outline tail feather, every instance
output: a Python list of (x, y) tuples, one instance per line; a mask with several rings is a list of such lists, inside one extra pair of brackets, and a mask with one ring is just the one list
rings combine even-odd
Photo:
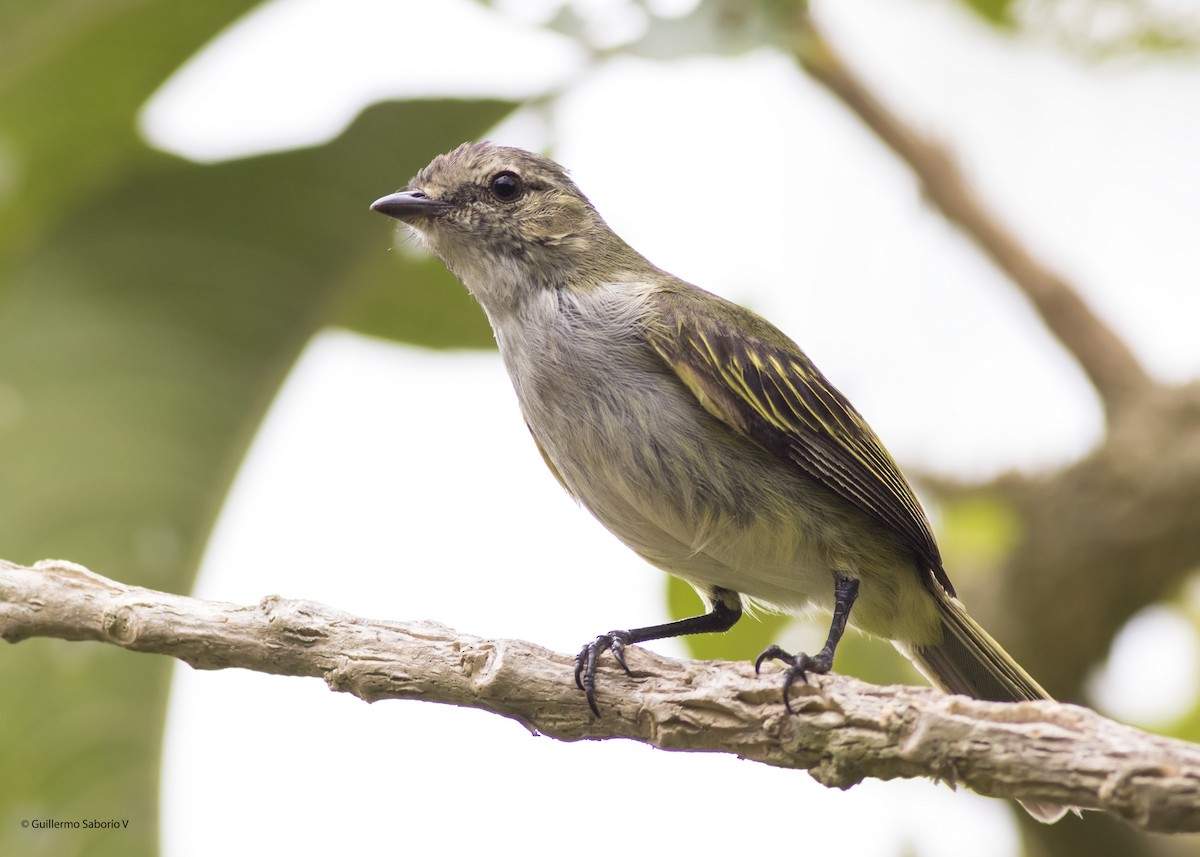
[(932, 683), (946, 691), (970, 696), (980, 700), (1011, 701), (1050, 699), (1049, 694), (976, 622), (966, 612), (958, 600), (946, 594), (937, 593), (943, 628), (943, 640), (937, 645), (912, 647), (908, 655)]
[[(1052, 698), (978, 623), (968, 615), (958, 600), (937, 587), (931, 587), (938, 602), (943, 631), (941, 642), (935, 645), (905, 646), (903, 651), (932, 684), (948, 692), (962, 694), (983, 700), (1011, 702)], [(1035, 801), (1019, 801), (1034, 818), (1046, 823), (1058, 821), (1070, 808), (1051, 803)]]

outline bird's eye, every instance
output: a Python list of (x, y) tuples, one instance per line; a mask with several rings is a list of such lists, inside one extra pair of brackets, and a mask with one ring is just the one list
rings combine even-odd
[(501, 202), (512, 202), (520, 198), (524, 192), (524, 185), (520, 177), (511, 171), (504, 171), (495, 175), (490, 182), (490, 189), (493, 195)]

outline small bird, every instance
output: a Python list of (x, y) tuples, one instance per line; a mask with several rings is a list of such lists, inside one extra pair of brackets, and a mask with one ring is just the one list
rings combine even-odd
[[(561, 166), (539, 154), (486, 143), (464, 144), (420, 169), (405, 190), (379, 198), (370, 208), (407, 223), (483, 305), (533, 439), (555, 478), (612, 533), (649, 563), (692, 584), (706, 605), (703, 615), (646, 627), (611, 631), (586, 644), (577, 658), (575, 679), (596, 716), (596, 661), (607, 650), (627, 673), (625, 646), (655, 639), (729, 630), (749, 605), (790, 612), (816, 607), (833, 615), (827, 641), (815, 656), (770, 647), (758, 657), (756, 671), (769, 659), (785, 661), (784, 702), (794, 681), (829, 671), (846, 624), (893, 642), (933, 684), (949, 692), (996, 701), (1045, 700), (1049, 695), (968, 615), (958, 601), (924, 511), (898, 466), (860, 414), (784, 333), (755, 313), (674, 277), (649, 262), (612, 231)], [(1026, 808), (1042, 821), (1058, 820), (1064, 808), (1028, 802)]]

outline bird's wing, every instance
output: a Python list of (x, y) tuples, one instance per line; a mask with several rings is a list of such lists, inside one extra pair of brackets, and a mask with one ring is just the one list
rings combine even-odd
[(943, 569), (939, 552), (921, 505), (896, 464), (864, 419), (789, 338), (756, 314), (692, 286), (665, 288), (652, 302), (652, 312), (645, 337), (706, 410), (744, 436), (791, 463), (902, 537), (951, 595), (954, 591)]

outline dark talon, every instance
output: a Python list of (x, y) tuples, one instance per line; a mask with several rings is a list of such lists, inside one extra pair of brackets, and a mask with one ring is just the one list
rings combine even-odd
[(795, 714), (790, 705), (789, 692), (797, 677), (807, 683), (807, 673), (827, 674), (831, 669), (836, 648), (844, 632), (851, 608), (857, 596), (859, 585), (858, 579), (835, 573), (835, 601), (830, 630), (824, 647), (816, 656), (810, 656), (802, 652), (793, 657), (776, 645), (771, 645), (761, 653), (755, 663), (756, 674), (762, 663), (769, 659), (778, 659), (791, 663), (785, 674), (783, 690), (783, 701), (789, 714)]
[(595, 698), (595, 680), (598, 656), (607, 649), (613, 653), (614, 658), (627, 675), (632, 675), (624, 656), (625, 647), (629, 642), (630, 633), (626, 631), (610, 631), (584, 646), (576, 658), (575, 669), (575, 678), (577, 687), (584, 692), (590, 708), (598, 718), (600, 714)]
[(595, 699), (595, 678), (598, 657), (606, 650), (612, 651), (615, 660), (627, 675), (633, 675), (625, 659), (626, 646), (647, 641), (692, 634), (722, 632), (726, 631), (734, 625), (742, 613), (740, 596), (731, 590), (714, 587), (704, 592), (712, 603), (711, 611), (703, 615), (630, 630), (610, 631), (584, 646), (576, 657), (575, 670), (576, 685), (585, 693), (591, 711), (598, 717), (599, 712)]
[(795, 713), (790, 704), (789, 694), (791, 686), (799, 679), (807, 684), (807, 673), (825, 674), (830, 671), (832, 664), (832, 654), (825, 650), (814, 657), (802, 652), (793, 656), (776, 645), (771, 645), (758, 656), (755, 663), (756, 674), (766, 660), (779, 660), (789, 664), (784, 677), (782, 696), (785, 707), (790, 714)]
[(574, 673), (577, 686), (580, 690), (585, 690), (583, 678), (588, 660), (589, 653), (592, 643), (584, 646), (575, 659), (575, 669)]
[(628, 676), (632, 674), (626, 662), (624, 653), (625, 649), (625, 642), (619, 632), (610, 632), (611, 641), (610, 648), (614, 658)]
[(755, 662), (755, 669), (756, 675), (760, 674), (762, 664), (769, 660), (780, 660), (789, 663), (793, 661), (793, 656), (778, 646), (779, 645), (772, 644), (765, 649), (757, 658)]
[(830, 671), (832, 657), (824, 657), (825, 651), (814, 657), (802, 652), (796, 655), (786, 673), (783, 689), (783, 701), (789, 714), (795, 713), (790, 704), (789, 692), (791, 687), (797, 678), (806, 683), (808, 672), (824, 674)]

